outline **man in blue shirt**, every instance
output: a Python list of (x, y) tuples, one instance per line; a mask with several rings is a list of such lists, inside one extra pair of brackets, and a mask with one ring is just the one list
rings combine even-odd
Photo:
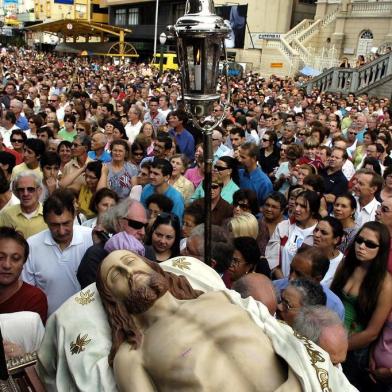
[(173, 207), (171, 211), (177, 215), (181, 222), (184, 211), (184, 202), (181, 193), (171, 186), (168, 182), (173, 170), (171, 163), (165, 159), (156, 158), (151, 162), (150, 177), (150, 184), (146, 185), (143, 190), (141, 196), (141, 203), (147, 208), (146, 202), (149, 196), (156, 193), (165, 195), (173, 201)]
[(256, 192), (259, 205), (263, 203), (268, 194), (273, 191), (273, 186), (268, 176), (257, 166), (258, 156), (258, 148), (256, 144), (249, 142), (244, 142), (239, 149), (239, 161), (243, 166), (244, 168), (239, 170), (240, 188), (243, 189), (250, 189)]
[(105, 148), (107, 141), (106, 135), (99, 131), (97, 131), (92, 135), (91, 142), (91, 151), (88, 152), (88, 158), (92, 159), (93, 160), (99, 160), (103, 163), (110, 163), (111, 161), (111, 156), (110, 152), (106, 151)]
[(16, 127), (24, 131), (28, 130), (29, 126), (27, 118), (22, 114), (23, 112), (23, 102), (22, 102), (17, 99), (12, 99), (10, 103), (10, 110), (15, 114), (16, 118), (16, 124), (15, 122)]
[[(321, 282), (328, 270), (330, 263), (329, 259), (317, 248), (311, 247), (300, 248), (291, 263), (290, 270), (290, 274), (288, 279), (286, 278), (273, 281), (275, 287), (279, 293), (287, 287), (289, 280), (293, 280), (299, 278), (307, 278), (319, 283)], [(341, 320), (344, 320), (344, 315), (345, 313), (343, 304), (339, 297), (335, 294), (326, 286), (322, 285), (325, 295), (326, 293), (327, 301), (326, 306), (337, 313)]]
[(185, 130), (184, 124), (187, 120), (187, 116), (185, 112), (180, 110), (176, 110), (169, 113), (167, 117), (168, 123), (171, 128), (169, 131), (170, 137), (175, 138), (176, 144), (179, 148), (181, 153), (186, 155), (191, 162), (194, 159), (195, 145), (194, 139), (192, 134), (186, 129)]

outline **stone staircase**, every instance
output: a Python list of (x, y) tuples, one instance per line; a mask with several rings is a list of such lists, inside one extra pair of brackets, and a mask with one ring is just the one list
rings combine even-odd
[[(267, 40), (264, 49), (277, 49), (280, 53), (290, 65), (288, 75), (293, 76), (305, 65), (312, 67), (315, 65), (315, 56), (306, 48), (306, 43), (317, 34), (326, 26), (335, 21), (335, 20), (340, 8), (338, 8), (321, 19), (314, 20), (308, 19), (303, 20), (286, 33), (281, 35), (279, 40)], [(337, 59), (331, 59), (334, 63)], [(332, 63), (328, 66), (335, 65)]]
[(392, 52), (383, 55), (359, 68), (342, 68), (334, 67), (327, 70), (320, 75), (310, 80), (305, 86), (308, 94), (315, 90), (322, 92), (341, 93), (345, 95), (351, 92), (358, 94), (366, 93), (370, 95), (391, 97), (392, 91)]

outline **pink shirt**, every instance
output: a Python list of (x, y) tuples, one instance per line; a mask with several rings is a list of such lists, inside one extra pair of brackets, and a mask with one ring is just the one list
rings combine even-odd
[(199, 174), (199, 171), (197, 165), (196, 167), (188, 169), (185, 173), (185, 178), (186, 178), (193, 183), (193, 184), (196, 189), (198, 186), (202, 181), (204, 177)]

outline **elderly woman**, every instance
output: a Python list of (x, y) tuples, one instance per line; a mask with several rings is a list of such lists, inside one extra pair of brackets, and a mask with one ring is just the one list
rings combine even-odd
[(289, 281), (288, 286), (280, 293), (280, 303), (278, 304), (277, 317), (292, 326), (300, 309), (305, 306), (326, 305), (326, 296), (322, 287), (320, 284), (308, 279), (302, 278)]
[(194, 187), (192, 182), (185, 178), (183, 174), (185, 173), (188, 163), (187, 157), (183, 154), (176, 154), (171, 157), (170, 162), (173, 168), (173, 171), (170, 179), (169, 180), (169, 184), (171, 185), (182, 194), (185, 204), (188, 204), (192, 195), (194, 191)]

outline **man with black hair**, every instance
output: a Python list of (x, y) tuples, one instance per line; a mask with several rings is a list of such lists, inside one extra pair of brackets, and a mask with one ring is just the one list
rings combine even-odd
[(42, 178), (42, 172), (39, 163), (41, 158), (45, 151), (45, 145), (43, 141), (38, 139), (26, 139), (23, 150), (23, 163), (20, 164), (14, 167), (11, 178), (12, 180), (19, 174), (25, 171), (30, 170), (36, 173), (40, 177)]
[(60, 167), (61, 162), (60, 157), (57, 153), (53, 152), (46, 152), (42, 157), (40, 161), (40, 165), (43, 173), (43, 185), (42, 187), (43, 191), (40, 198), (41, 202), (45, 201), (58, 187), (58, 178)]
[(0, 314), (25, 311), (34, 312), (39, 314), (43, 323), (45, 324), (47, 316), (48, 307), (46, 295), (38, 288), (24, 282), (20, 278), (23, 267), (29, 254), (29, 245), (22, 235), (12, 228), (8, 227), (0, 227)]
[(48, 300), (48, 314), (53, 313), (69, 297), (80, 291), (80, 285), (77, 279), (76, 274), (81, 260), (85, 252), (92, 244), (92, 229), (82, 226), (74, 226), (75, 211), (73, 191), (65, 190), (57, 190), (45, 201), (43, 209), (43, 218), (49, 228), (29, 238), (30, 253), (23, 270), (22, 277), (25, 282), (40, 288), (46, 293)]
[(150, 184), (147, 184), (143, 189), (140, 200), (145, 207), (147, 207), (147, 201), (148, 197), (155, 193), (162, 194), (171, 199), (173, 203), (173, 207), (171, 211), (176, 214), (181, 221), (184, 210), (184, 202), (181, 193), (169, 184), (169, 180), (173, 170), (171, 163), (165, 159), (155, 158), (154, 159), (151, 164), (150, 177)]
[(144, 122), (151, 122), (156, 130), (160, 125), (165, 125), (166, 123), (166, 119), (164, 115), (158, 111), (159, 105), (159, 99), (155, 97), (152, 97), (149, 101), (148, 105), (149, 109), (145, 114), (144, 117)]
[[(10, 184), (9, 179), (5, 174), (5, 172), (2, 168), (0, 171), (0, 212), (8, 207), (19, 204), (20, 202), (18, 198), (14, 195), (10, 189)], [(0, 168), (2, 165), (1, 160), (2, 152), (0, 152), (0, 153)], [(11, 153), (9, 155), (12, 157)]]
[[(307, 278), (319, 283), (322, 281), (329, 268), (330, 262), (327, 256), (325, 256), (319, 248), (301, 247), (293, 259), (290, 266), (290, 273), (289, 278), (280, 279), (273, 281), (273, 283), (278, 292), (286, 288), (290, 280), (301, 278)], [(326, 285), (322, 285), (327, 301), (326, 306), (337, 313), (342, 320), (344, 320), (344, 307), (341, 301)]]
[(191, 162), (194, 158), (195, 146), (195, 142), (193, 136), (184, 126), (187, 120), (187, 116), (185, 112), (181, 110), (177, 110), (169, 113), (167, 117), (167, 120), (171, 128), (169, 131), (170, 136), (176, 140), (176, 144), (179, 148), (181, 153), (186, 155)]
[(0, 167), (3, 171), (3, 173), (7, 180), (10, 180), (13, 168), (15, 167), (16, 159), (14, 155), (7, 151), (1, 151), (0, 149)]
[(173, 201), (165, 195), (157, 193), (155, 193), (147, 198), (146, 203), (149, 219), (149, 227), (151, 228), (156, 218), (159, 214), (163, 212), (168, 213), (172, 211), (173, 205)]

